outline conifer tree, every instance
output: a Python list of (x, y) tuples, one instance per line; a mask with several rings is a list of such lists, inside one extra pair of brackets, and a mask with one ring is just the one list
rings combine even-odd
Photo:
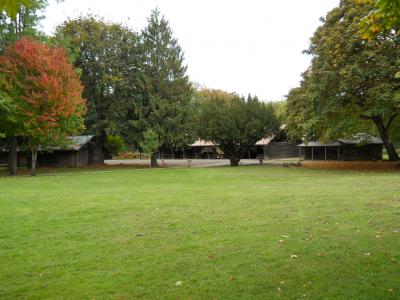
[[(186, 74), (187, 68), (184, 64), (184, 56), (181, 48), (175, 38), (167, 20), (161, 16), (159, 10), (154, 10), (149, 18), (147, 27), (142, 31), (139, 46), (140, 59), (139, 66), (140, 80), (138, 85), (139, 89), (139, 94), (137, 98), (136, 109), (130, 120), (131, 129), (135, 134), (133, 138), (137, 143), (143, 140), (143, 132), (153, 131), (157, 134), (160, 148), (172, 150), (186, 147), (190, 139), (193, 111), (193, 89)], [(152, 155), (152, 166), (156, 167), (156, 151)]]

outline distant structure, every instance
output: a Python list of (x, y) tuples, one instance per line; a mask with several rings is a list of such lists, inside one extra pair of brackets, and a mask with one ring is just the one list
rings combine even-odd
[(382, 160), (383, 141), (380, 139), (364, 133), (358, 133), (353, 138), (345, 139), (340, 139), (328, 142), (316, 141), (305, 143), (298, 145), (300, 152), (300, 158), (307, 160), (340, 160), (344, 161), (373, 160)]
[[(40, 149), (38, 153), (37, 162), (37, 167), (48, 167), (69, 168), (73, 168), (86, 166), (92, 163), (93, 144), (95, 137), (91, 135), (85, 135), (79, 136), (68, 137), (68, 141), (65, 145), (61, 146), (50, 147), (45, 149)], [(30, 152), (26, 150), (18, 150), (18, 167), (29, 167), (31, 163)], [(0, 150), (0, 164), (8, 164), (8, 150)]]
[[(286, 135), (285, 126), (282, 126), (279, 133), (259, 140), (249, 152), (242, 159), (254, 159), (262, 157), (266, 160), (270, 159), (293, 158), (299, 158), (299, 152), (297, 146), (298, 143), (291, 143)], [(224, 158), (223, 152), (219, 150), (218, 145), (209, 141), (198, 140), (189, 146), (191, 150), (186, 154), (197, 159), (207, 159)]]

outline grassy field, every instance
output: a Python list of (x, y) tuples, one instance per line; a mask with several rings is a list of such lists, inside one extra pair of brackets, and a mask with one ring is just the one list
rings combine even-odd
[(0, 299), (130, 299), (134, 298), (159, 299), (400, 299), (400, 173), (328, 171), (255, 166), (234, 168), (192, 169), (126, 170), (46, 176), (10, 178), (0, 177)]

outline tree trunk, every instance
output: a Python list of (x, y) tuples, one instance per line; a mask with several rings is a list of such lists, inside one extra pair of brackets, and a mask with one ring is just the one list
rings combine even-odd
[(36, 176), (36, 165), (38, 150), (38, 146), (34, 146), (33, 150), (31, 152), (32, 156), (31, 165), (31, 176)]
[(380, 136), (387, 151), (388, 155), (390, 161), (398, 161), (400, 158), (396, 151), (396, 150), (394, 146), (391, 142), (388, 135), (388, 128), (385, 127), (381, 118), (376, 118), (375, 117), (374, 122), (378, 129)]
[(158, 166), (157, 162), (157, 158), (156, 153), (152, 153), (151, 156), (150, 164), (150, 168), (157, 168)]
[(97, 145), (96, 144), (93, 150), (92, 163), (95, 164), (103, 164), (104, 162), (104, 152), (102, 147)]
[(233, 167), (237, 167), (239, 164), (240, 158), (232, 157), (230, 159), (230, 166)]
[(92, 156), (90, 162), (92, 164), (104, 164), (105, 154), (104, 150), (104, 146), (106, 138), (105, 134), (101, 134), (103, 135), (96, 136), (96, 139), (93, 148)]
[(18, 159), (17, 152), (18, 143), (17, 141), (17, 137), (14, 136), (9, 138), (9, 150), (8, 165), (9, 175), (14, 176), (18, 175), (17, 174), (17, 163)]

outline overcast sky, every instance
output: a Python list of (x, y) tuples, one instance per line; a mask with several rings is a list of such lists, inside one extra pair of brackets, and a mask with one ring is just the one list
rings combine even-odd
[(184, 51), (190, 79), (207, 87), (219, 89), (246, 95), (249, 93), (258, 95), (263, 100), (282, 100), (291, 88), (298, 86), (301, 74), (308, 66), (311, 59), (301, 52), (308, 47), (309, 39), (320, 24), (319, 18), (339, 4), (339, 0), (186, 0), (66, 0), (58, 4), (53, 0), (45, 13), (46, 19), (42, 21), (42, 29), (50, 35), (58, 25), (69, 17), (73, 18), (80, 15), (90, 13), (102, 16), (107, 20), (123, 23), (137, 31), (141, 30), (145, 25), (152, 9), (158, 7), (169, 21), (175, 35)]

